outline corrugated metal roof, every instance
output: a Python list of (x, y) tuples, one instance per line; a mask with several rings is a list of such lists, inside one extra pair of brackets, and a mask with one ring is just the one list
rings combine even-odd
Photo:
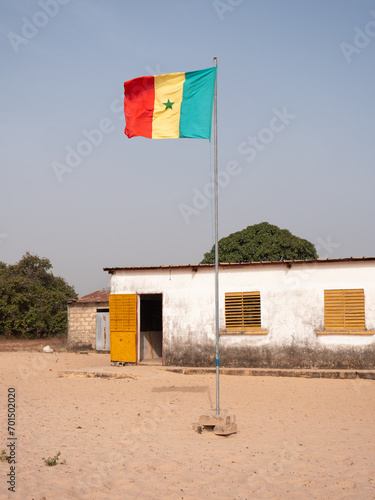
[(81, 303), (82, 302), (108, 302), (109, 300), (109, 294), (110, 294), (109, 290), (100, 290), (79, 298), (75, 302)]
[[(237, 263), (223, 263), (219, 264), (219, 268), (223, 269), (228, 268), (256, 266), (282, 265), (299, 264), (309, 264), (313, 263), (320, 264), (326, 263), (345, 262), (371, 261), (375, 261), (375, 257), (351, 257), (347, 258), (339, 258), (308, 260), (295, 260), (273, 261)], [(121, 270), (129, 271), (148, 270), (157, 270), (180, 269), (190, 269), (195, 270), (214, 267), (214, 264), (201, 264), (193, 265), (187, 264), (189, 265), (173, 265), (151, 266), (119, 267), (103, 268), (103, 270), (109, 272), (110, 274)]]

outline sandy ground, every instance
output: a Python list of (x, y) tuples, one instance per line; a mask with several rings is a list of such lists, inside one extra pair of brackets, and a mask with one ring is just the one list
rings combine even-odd
[[(238, 433), (229, 437), (220, 437), (208, 432), (196, 433), (189, 426), (215, 404), (215, 375), (187, 375), (171, 373), (156, 367), (132, 367), (133, 379), (87, 378), (58, 378), (58, 370), (110, 365), (109, 356), (92, 353), (86, 355), (70, 353), (0, 352), (0, 451), (7, 448), (7, 402), (8, 388), (15, 388), (17, 401), (16, 494), (8, 492), (7, 476), (10, 464), (0, 461), (0, 498), (35, 499), (188, 499), (375, 499), (375, 425), (375, 381), (232, 376), (221, 376), (221, 404), (237, 416)], [(42, 459), (55, 455), (59, 450), (66, 463), (50, 467)]]

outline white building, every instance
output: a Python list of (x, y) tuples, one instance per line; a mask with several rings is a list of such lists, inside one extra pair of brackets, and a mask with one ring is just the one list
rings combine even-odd
[[(308, 261), (295, 261), (231, 264), (219, 264), (220, 366), (286, 368), (343, 368), (364, 369), (375, 368), (375, 258), (349, 258)], [(119, 268), (105, 268), (111, 275), (110, 309), (111, 357), (113, 361), (138, 362), (151, 357), (162, 357), (164, 365), (213, 366), (215, 362), (215, 336), (214, 313), (215, 306), (214, 269), (212, 265), (175, 266)]]

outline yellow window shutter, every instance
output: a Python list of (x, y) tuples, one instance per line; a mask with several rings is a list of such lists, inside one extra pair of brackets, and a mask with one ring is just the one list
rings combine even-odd
[(136, 340), (137, 336), (137, 298), (136, 294), (109, 294), (109, 301), (110, 329), (110, 345), (111, 361), (128, 362), (137, 362), (137, 357), (136, 348), (137, 344)]
[(225, 319), (227, 331), (248, 331), (254, 329), (259, 329), (261, 326), (260, 292), (240, 292), (236, 293), (225, 293)]
[(345, 322), (345, 328), (348, 330), (365, 330), (365, 316), (364, 293), (363, 289), (348, 289), (344, 291)]
[(324, 290), (324, 312), (325, 330), (337, 330), (344, 329), (344, 295), (343, 290)]
[(338, 330), (365, 330), (364, 289), (340, 289), (338, 290), (324, 290), (324, 313), (325, 329), (337, 331)]

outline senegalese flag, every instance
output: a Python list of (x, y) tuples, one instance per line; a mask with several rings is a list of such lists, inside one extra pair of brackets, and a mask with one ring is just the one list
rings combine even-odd
[(125, 133), (128, 137), (141, 136), (154, 139), (177, 138), (194, 138), (211, 139), (212, 112), (216, 77), (216, 67), (207, 69), (182, 73), (175, 73), (153, 76), (145, 76), (130, 80), (124, 83), (125, 94), (124, 105), (126, 124)]

